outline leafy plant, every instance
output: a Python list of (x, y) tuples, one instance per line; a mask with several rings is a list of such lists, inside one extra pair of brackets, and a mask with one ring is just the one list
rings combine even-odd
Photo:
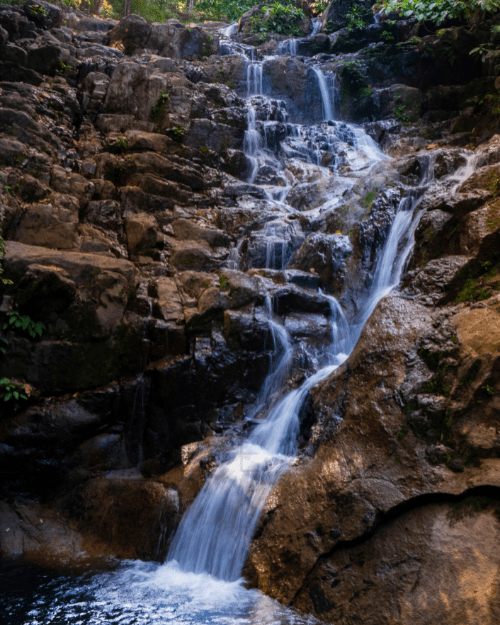
[(500, 10), (500, 0), (391, 0), (383, 0), (383, 8), (386, 13), (395, 12), (406, 18), (412, 18), (420, 22), (429, 21), (438, 26), (448, 19), (462, 19), (470, 17), (474, 11), (483, 11), (487, 13), (493, 13)]
[(456, 298), (456, 302), (477, 301), (487, 299), (492, 295), (488, 289), (482, 289), (477, 286), (476, 280), (471, 278), (466, 280), (465, 285), (459, 293)]
[(14, 283), (11, 280), (4, 278), (2, 274), (3, 274), (4, 270), (1, 264), (1, 262), (4, 256), (5, 250), (5, 244), (4, 240), (2, 236), (2, 231), (0, 227), (0, 285), (6, 286)]
[(35, 16), (46, 16), (47, 14), (45, 9), (41, 5), (37, 4), (33, 4), (28, 7), (28, 9), (29, 13)]
[(299, 22), (305, 17), (305, 13), (300, 9), (282, 4), (277, 1), (268, 7), (266, 6), (262, 7), (261, 11), (253, 16), (250, 21), (251, 27), (251, 31), (255, 33), (268, 33), (272, 32), (287, 36), (300, 36), (303, 34), (299, 27)]
[(167, 106), (169, 97), (168, 93), (161, 91), (155, 104), (151, 109), (150, 118), (152, 122), (157, 123), (161, 122)]
[(116, 139), (114, 143), (111, 147), (113, 152), (116, 153), (122, 153), (127, 151), (128, 147), (128, 139), (125, 137), (121, 137), (121, 136)]
[(16, 410), (20, 407), (17, 403), (19, 400), (27, 400), (28, 398), (25, 392), (25, 387), (21, 384), (10, 381), (7, 377), (0, 380), (0, 399), (4, 399), (4, 402), (15, 400), (16, 404), (13, 409)]
[(18, 311), (7, 312), (8, 321), (4, 325), (3, 329), (20, 329), (27, 332), (32, 338), (35, 338), (42, 335), (44, 329), (46, 329), (44, 324), (40, 322), (35, 322), (28, 316), (21, 316)]
[(184, 135), (185, 131), (185, 127), (174, 127), (167, 130), (167, 134), (171, 135), (174, 140), (175, 141), (179, 143), (182, 142)]
[(67, 64), (62, 61), (59, 61), (56, 71), (57, 74), (59, 75), (63, 75), (65, 71), (72, 70), (72, 66)]
[(346, 14), (347, 21), (347, 29), (349, 32), (353, 32), (364, 29), (366, 25), (365, 18), (367, 14), (366, 9), (359, 5), (354, 5), (351, 10), (351, 11)]

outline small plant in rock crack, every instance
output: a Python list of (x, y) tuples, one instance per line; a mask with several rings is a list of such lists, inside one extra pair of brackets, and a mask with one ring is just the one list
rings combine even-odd
[(32, 338), (36, 338), (37, 336), (41, 336), (46, 326), (41, 322), (35, 322), (28, 316), (21, 316), (18, 311), (7, 312), (8, 321), (3, 326), (4, 330), (8, 328), (11, 329), (19, 329), (28, 333)]
[(411, 116), (404, 112), (407, 107), (408, 103), (403, 102), (401, 94), (397, 94), (395, 98), (395, 102), (393, 107), (393, 111), (396, 118), (401, 123), (406, 127), (412, 120)]
[(13, 410), (17, 410), (19, 406), (17, 402), (20, 400), (26, 400), (29, 398), (25, 393), (25, 389), (23, 385), (18, 383), (13, 382), (7, 378), (2, 378), (4, 379), (0, 379), (0, 399), (3, 399), (4, 402), (11, 401), (16, 402)]
[(12, 280), (11, 280), (4, 278), (2, 274), (3, 274), (4, 270), (1, 264), (1, 262), (4, 256), (5, 250), (5, 242), (2, 235), (2, 231), (0, 227), (0, 285), (5, 286), (11, 285), (13, 284)]
[(61, 75), (63, 75), (65, 71), (72, 70), (72, 66), (67, 64), (62, 61), (60, 61), (56, 70), (56, 74), (63, 76)]
[(166, 133), (172, 137), (175, 142), (181, 143), (183, 139), (184, 135), (185, 129), (184, 127), (174, 127), (167, 130)]
[(115, 153), (122, 153), (127, 151), (128, 147), (128, 139), (125, 137), (121, 137), (120, 135), (114, 142), (111, 147), (112, 151)]
[(154, 106), (152, 107), (150, 115), (150, 120), (154, 123), (160, 123), (166, 110), (167, 104), (168, 104), (169, 94), (163, 91), (162, 90)]
[(43, 6), (42, 6), (38, 4), (34, 4), (28, 7), (28, 9), (29, 13), (34, 16), (45, 16), (47, 15), (46, 11)]

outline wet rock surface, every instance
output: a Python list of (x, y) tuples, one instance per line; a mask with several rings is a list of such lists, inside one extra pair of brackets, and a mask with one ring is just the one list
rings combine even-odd
[[(284, 387), (291, 391), (316, 370), (332, 337), (332, 295), (353, 319), (359, 312), (355, 295), (372, 284), (377, 258), (405, 197), (419, 201), (414, 250), (397, 293), (383, 298), (373, 312), (350, 358), (311, 392), (303, 410), (297, 462), (272, 492), (256, 531), (245, 569), (246, 579), (266, 593), (330, 623), (424, 623), (433, 620), (494, 624), (500, 618), (496, 587), (500, 453), (498, 417), (499, 290), (498, 211), (500, 140), (484, 102), (495, 89), (492, 60), (477, 61), (468, 54), (481, 35), (458, 26), (417, 41), (410, 25), (399, 21), (400, 46), (381, 44), (382, 25), (373, 24), (356, 36), (347, 32), (337, 5), (328, 19), (337, 31), (299, 39), (296, 46), (277, 37), (258, 46), (245, 24), (231, 38), (209, 23), (189, 29), (176, 20), (151, 25), (133, 14), (119, 23), (48, 5), (41, 24), (25, 6), (1, 7), (0, 122), (1, 215), (5, 249), (2, 265), (13, 285), (2, 290), (1, 326), (14, 310), (45, 327), (33, 337), (21, 327), (5, 330), (0, 373), (23, 387), (29, 399), (3, 403), (0, 421), (0, 467), (2, 478), (0, 553), (42, 558), (75, 556), (83, 551), (126, 558), (161, 559), (180, 517), (228, 451), (253, 425), (245, 420), (277, 354), (271, 324), (283, 326), (294, 350), (293, 370)], [(429, 63), (429, 48), (441, 62)]]

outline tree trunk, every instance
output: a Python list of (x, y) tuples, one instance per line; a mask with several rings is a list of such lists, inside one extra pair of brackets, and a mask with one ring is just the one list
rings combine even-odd
[(125, 17), (131, 14), (131, 0), (124, 0), (123, 5), (123, 16)]

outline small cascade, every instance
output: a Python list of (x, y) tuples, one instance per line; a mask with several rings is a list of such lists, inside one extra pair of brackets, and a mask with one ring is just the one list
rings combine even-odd
[(236, 22), (230, 25), (221, 32), (222, 36), (229, 38), (237, 34), (238, 30), (238, 23)]
[(263, 65), (263, 61), (253, 61), (248, 64), (247, 71), (247, 96), (249, 97), (253, 95), (261, 95), (263, 92), (262, 87)]
[(335, 108), (334, 77), (326, 76), (325, 75), (322, 70), (317, 67), (313, 67), (313, 72), (316, 74), (318, 81), (322, 99), (323, 111), (323, 119), (326, 121), (334, 120)]
[(319, 16), (318, 17), (312, 18), (311, 22), (312, 24), (312, 29), (311, 36), (313, 36), (317, 34), (321, 31), (322, 27), (322, 18), (323, 17)]
[(292, 38), (278, 43), (277, 50), (278, 55), (297, 55), (298, 39)]

